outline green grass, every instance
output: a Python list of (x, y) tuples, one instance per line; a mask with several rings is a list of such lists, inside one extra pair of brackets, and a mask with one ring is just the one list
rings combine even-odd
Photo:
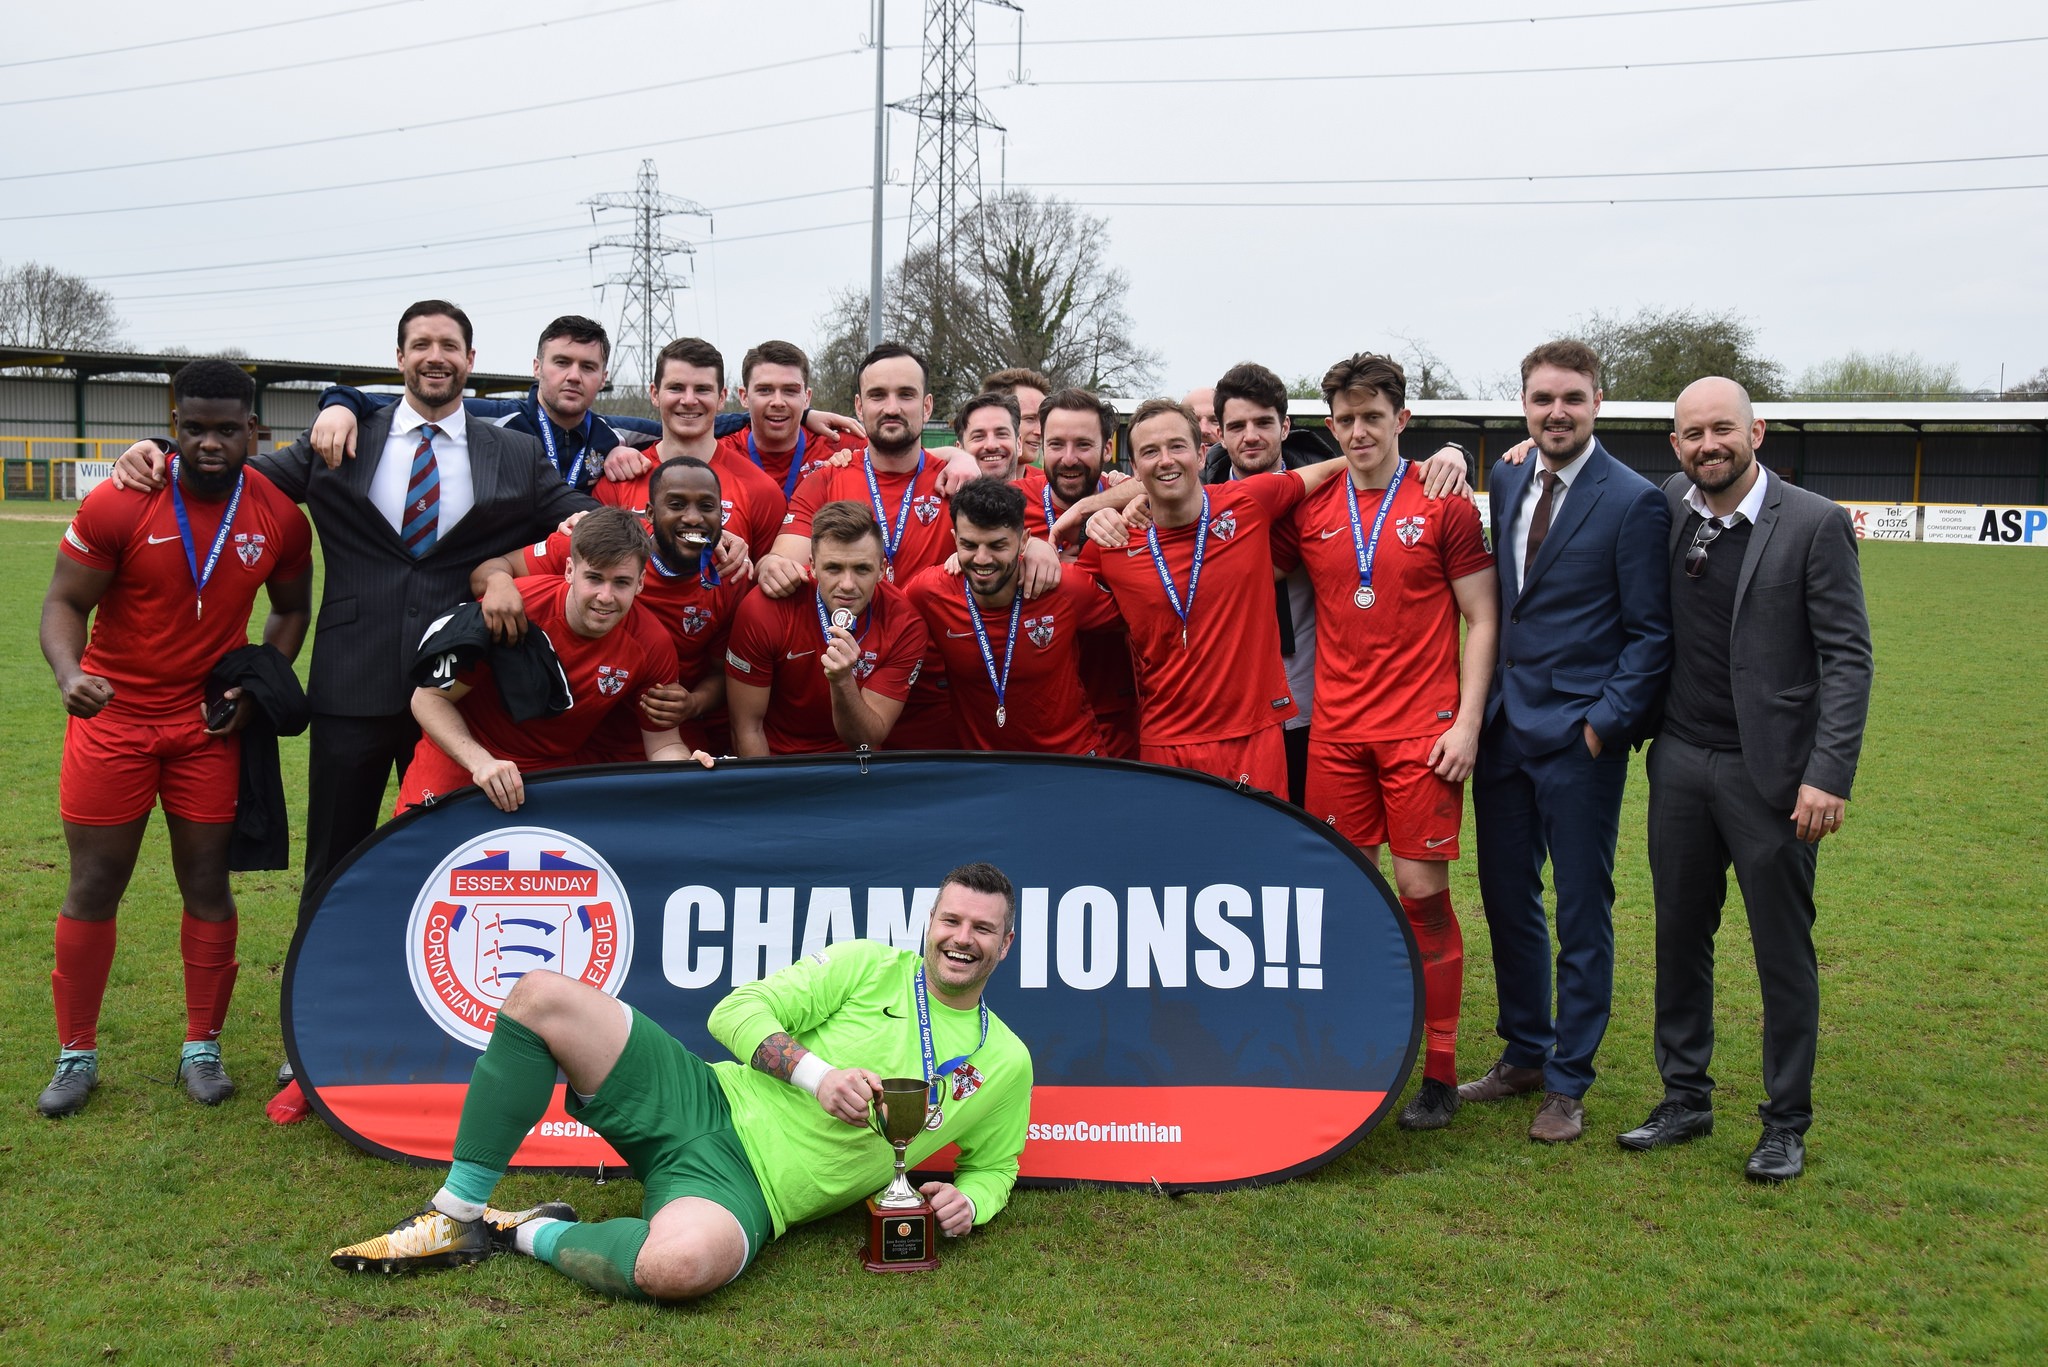
[[(523, 1259), (405, 1281), (344, 1277), (323, 1261), (331, 1247), (382, 1228), (432, 1190), (432, 1174), (362, 1156), (315, 1121), (280, 1130), (260, 1114), (280, 1047), (276, 991), (291, 927), (296, 878), (272, 873), (240, 880), (243, 970), (225, 1050), (244, 1095), (205, 1113), (169, 1085), (181, 1026), (176, 897), (157, 826), (130, 894), (102, 1031), (103, 1085), (82, 1117), (51, 1124), (31, 1106), (54, 1055), (46, 973), (65, 863), (54, 799), (62, 716), (33, 632), (61, 522), (0, 520), (0, 612), (11, 648), (0, 661), (5, 890), (0, 907), (0, 1275), (0, 1361), (543, 1361), (919, 1362), (976, 1355), (998, 1362), (1699, 1361), (2040, 1361), (2048, 1357), (2045, 1005), (2042, 706), (2048, 557), (1995, 549), (1870, 544), (1863, 554), (1877, 642), (1878, 687), (1849, 825), (1821, 854), (1823, 1032), (1808, 1176), (1780, 1190), (1742, 1181), (1758, 1095), (1758, 993), (1739, 909), (1721, 939), (1720, 1128), (1678, 1150), (1634, 1156), (1611, 1142), (1659, 1097), (1650, 1050), (1652, 941), (1640, 771), (1631, 782), (1618, 866), (1616, 1010), (1581, 1144), (1546, 1150), (1524, 1139), (1530, 1104), (1468, 1109), (1436, 1136), (1382, 1129), (1317, 1175), (1260, 1191), (1166, 1199), (1116, 1191), (1020, 1192), (1003, 1218), (924, 1276), (872, 1278), (855, 1266), (859, 1221), (849, 1214), (794, 1232), (736, 1286), (686, 1310), (614, 1305)], [(1473, 1074), (1491, 1061), (1491, 974), (1469, 857), (1453, 881), (1469, 944), (1462, 1069)], [(519, 1176), (504, 1193), (516, 1205), (559, 1193), (597, 1217), (634, 1211), (638, 1186)], [(287, 790), (303, 791), (303, 742), (287, 743)]]

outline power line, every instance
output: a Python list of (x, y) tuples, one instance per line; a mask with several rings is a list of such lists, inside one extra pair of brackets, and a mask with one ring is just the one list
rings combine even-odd
[(1024, 47), (1046, 47), (1303, 37), (1325, 38), (1333, 35), (1453, 29), (1636, 17), (1807, 4), (1814, 0), (1732, 0), (1728, 3), (1704, 3), (1669, 7), (1597, 11), (1555, 15), (1527, 15), (1490, 18), (1339, 27), (1190, 34), (1162, 33), (1125, 36), (1037, 39), (1023, 39)]
[(2028, 184), (1904, 189), (1696, 195), (1690, 196), (1430, 200), (1336, 201), (1076, 201), (1077, 207), (1096, 209), (1106, 208), (1247, 209), (1518, 207), (1689, 204), (1926, 196), (2048, 190), (2048, 183)]
[[(560, 108), (617, 97), (617, 91), (607, 89), (601, 92), (495, 111), (456, 116), (438, 120), (256, 146), (85, 167), (75, 167), (0, 176), (1, 183), (173, 165), (238, 156), (318, 146), (401, 133), (416, 133), (450, 126)], [(728, 78), (758, 74), (852, 55), (861, 49), (849, 49), (778, 62), (637, 86), (636, 95)]]
[(869, 113), (865, 107), (831, 113), (780, 120), (756, 125), (542, 157), (523, 157), (509, 161), (478, 166), (457, 166), (422, 173), (308, 187), (188, 200), (16, 215), (0, 215), (0, 222), (17, 222), (121, 214), (147, 214), (169, 209), (261, 201), (311, 194), (441, 180), (451, 177), (518, 169), (693, 142), (787, 128)]
[(2048, 159), (2048, 153), (2040, 153), (1769, 166), (1577, 173), (1535, 173), (1447, 176), (1310, 179), (1051, 181), (1015, 182), (1019, 188), (1246, 188), (1475, 183), (1525, 183), (1557, 181), (1764, 174), (1973, 164)]
[[(146, 86), (122, 86), (68, 91), (51, 95), (0, 101), (0, 108), (31, 105), (133, 93), (155, 95), (164, 90), (363, 60), (392, 61), (393, 48), (374, 44), (368, 50), (350, 52), (284, 65), (230, 71), (177, 80), (155, 81)], [(632, 3), (608, 9), (437, 39), (406, 42), (402, 48), (407, 57), (427, 49), (499, 37), (671, 4), (677, 0), (636, 0)]]
[[(1355, 81), (1397, 81), (1523, 75), (1555, 76), (1566, 74), (1689, 68), (1940, 52), (2042, 43), (2048, 35), (2034, 36), (1883, 48), (1802, 53), (1525, 67), (1311, 74), (1304, 73), (1246, 76), (1122, 77), (1032, 81), (1027, 84), (1038, 87), (1224, 85), (1284, 82), (1292, 84)], [(1005, 89), (1028, 83), (1016, 82)]]
[(312, 15), (257, 24), (203, 34), (188, 34), (177, 37), (81, 52), (0, 62), (0, 70), (68, 61), (89, 59), (235, 36), (359, 14), (417, 2), (419, 0), (380, 0), (376, 3)]

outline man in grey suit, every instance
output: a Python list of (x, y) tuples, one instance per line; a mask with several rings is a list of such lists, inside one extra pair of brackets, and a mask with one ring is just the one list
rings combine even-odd
[(1644, 1150), (1693, 1139), (1712, 1130), (1713, 949), (1732, 863), (1747, 913), (1764, 1002), (1762, 1135), (1745, 1168), (1753, 1181), (1786, 1181), (1802, 1173), (1818, 1027), (1818, 974), (1812, 935), (1818, 843), (1841, 828), (1859, 755), (1873, 671), (1870, 639), (1852, 523), (1842, 507), (1772, 476), (1754, 458), (1765, 431), (1742, 387), (1725, 378), (1703, 378), (1687, 388), (1675, 403), (1672, 443), (1683, 472), (1667, 481), (1674, 657), (1663, 725), (1649, 753), (1649, 843), (1657, 932), (1655, 1053), (1666, 1094), (1643, 1125), (1617, 1137), (1624, 1148)]
[[(541, 539), (567, 516), (599, 505), (564, 484), (537, 438), (466, 418), (462, 396), (474, 362), (472, 323), (460, 308), (444, 300), (411, 304), (399, 320), (397, 361), (405, 386), (404, 399), (363, 419), (358, 447), (365, 458), (327, 466), (307, 437), (250, 461), (282, 491), (305, 505), (318, 533), (325, 578), (309, 675), (311, 723), (307, 841), (301, 901), (302, 913), (327, 876), (378, 825), (388, 779), (409, 761), (420, 734), (409, 707), (414, 687), (405, 670), (426, 627), (449, 608), (469, 600), (469, 573), (479, 562)], [(117, 480), (147, 485), (161, 481), (162, 455), (138, 444), (117, 465)]]

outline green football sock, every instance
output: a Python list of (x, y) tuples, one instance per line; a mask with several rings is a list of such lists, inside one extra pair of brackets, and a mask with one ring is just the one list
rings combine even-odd
[(535, 1256), (582, 1284), (605, 1295), (644, 1302), (653, 1299), (640, 1290), (633, 1277), (637, 1258), (651, 1231), (648, 1222), (635, 1218), (618, 1218), (592, 1223), (563, 1223), (540, 1232), (535, 1239)]
[(452, 1154), (458, 1167), (467, 1163), (501, 1176), (529, 1130), (539, 1121), (552, 1100), (558, 1064), (541, 1038), (512, 1018), (499, 1015), (487, 1048), (473, 1069)]

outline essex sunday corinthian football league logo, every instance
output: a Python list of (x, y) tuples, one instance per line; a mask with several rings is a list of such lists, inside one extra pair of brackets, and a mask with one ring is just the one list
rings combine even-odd
[(451, 852), (421, 889), (407, 925), (405, 955), (412, 986), (425, 1012), (449, 1035), (479, 1050), (485, 1048), (504, 998), (528, 971), (553, 970), (617, 996), (629, 970), (633, 940), (630, 908), (621, 882), (602, 858), (573, 837), (547, 828), (518, 827), (485, 832)]

